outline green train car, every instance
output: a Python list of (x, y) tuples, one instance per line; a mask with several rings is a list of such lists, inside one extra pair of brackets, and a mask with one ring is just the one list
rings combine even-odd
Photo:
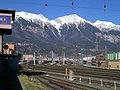
[(114, 53), (110, 53), (106, 54), (106, 60), (111, 60), (112, 61), (117, 60), (115, 61), (120, 60), (120, 52), (112, 52)]

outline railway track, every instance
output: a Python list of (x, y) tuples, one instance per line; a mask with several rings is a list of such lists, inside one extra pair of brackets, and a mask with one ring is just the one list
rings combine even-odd
[[(102, 83), (104, 87), (109, 88), (108, 90), (116, 90), (120, 90), (120, 71), (116, 70), (115, 71), (111, 70), (103, 69), (97, 69), (93, 68), (91, 69), (90, 67), (90, 69), (87, 67), (85, 67), (77, 68), (77, 71), (76, 68), (71, 67), (69, 67), (72, 71), (73, 69), (74, 74), (75, 74), (73, 78), (75, 78), (74, 81), (74, 82), (78, 82), (76, 83), (80, 82), (79, 79), (80, 76), (84, 76), (82, 78), (82, 82), (88, 84), (89, 84), (89, 76), (92, 79), (91, 82), (93, 85), (100, 86), (101, 82), (101, 80), (103, 80)], [(41, 66), (43, 67), (39, 66), (31, 66), (27, 67), (28, 68), (24, 67), (28, 70), (28, 69), (34, 72), (38, 72), (41, 71), (39, 72), (43, 71), (43, 72), (53, 76), (62, 77), (62, 79), (65, 75), (65, 68), (67, 67), (56, 67), (50, 66), (52, 67)], [(44, 77), (42, 78), (46, 79), (49, 77)], [(102, 90), (106, 90), (108, 89), (99, 89)], [(92, 90), (98, 90), (96, 89), (91, 89)], [(49, 80), (51, 83), (53, 82)], [(86, 89), (86, 90), (90, 90), (90, 89)], [(115, 80), (115, 85), (114, 83)], [(78, 90), (80, 89), (75, 89)], [(81, 90), (83, 90), (82, 88)]]
[[(30, 76), (35, 76), (36, 79), (36, 76), (38, 80), (39, 78), (39, 81), (43, 83), (47, 86), (51, 87), (52, 89), (53, 90), (65, 90), (63, 89), (67, 90), (120, 90), (120, 84), (116, 84), (116, 87), (118, 88), (114, 89), (114, 84), (103, 80), (103, 86), (100, 86), (100, 80), (91, 79), (91, 84), (89, 84), (89, 78), (83, 77), (82, 78), (82, 82), (80, 83), (78, 76), (75, 76), (73, 77), (74, 79), (72, 82), (67, 79), (62, 78), (66, 75), (57, 74), (53, 74), (51, 73), (47, 74), (42, 72), (42, 74), (40, 75), (41, 72), (38, 73), (40, 74), (35, 75), (37, 74), (32, 72), (34, 71), (30, 72), (34, 74), (31, 74), (28, 76), (32, 75)], [(63, 81), (67, 81), (67, 82), (71, 84), (67, 85), (63, 84)], [(76, 83), (78, 84), (74, 87), (73, 85), (77, 84)], [(78, 87), (79, 85), (79, 88), (76, 88), (76, 86)], [(44, 79), (43, 81), (40, 79)], [(59, 81), (62, 80), (62, 82)], [(57, 88), (55, 87), (58, 86)], [(61, 87), (62, 89), (60, 89)]]
[[(102, 90), (100, 88), (96, 88), (91, 86), (85, 85), (78, 83), (73, 82), (66, 80), (53, 76), (36, 76), (34, 77), (41, 81), (41, 78), (47, 80), (48, 83), (46, 84), (50, 86), (49, 84), (52, 84), (53, 89), (60, 90), (61, 87), (61, 90)], [(57, 87), (59, 88), (53, 87), (53, 84), (60, 87)]]
[(61, 73), (65, 73), (65, 68), (67, 68), (71, 70), (73, 70), (74, 74), (77, 75), (89, 76), (99, 78), (107, 79), (112, 80), (116, 80), (120, 81), (120, 71), (118, 70), (113, 70), (105, 69), (95, 68), (81, 67), (73, 67), (69, 66), (71, 67), (65, 66), (44, 66), (42, 65), (38, 66), (29, 66), (26, 68), (39, 70), (48, 71)]

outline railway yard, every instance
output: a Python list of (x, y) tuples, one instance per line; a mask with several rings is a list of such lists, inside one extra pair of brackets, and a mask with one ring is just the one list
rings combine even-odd
[[(27, 76), (28, 77), (33, 80), (37, 80), (39, 82), (43, 83), (46, 87), (51, 88), (48, 90), (120, 90), (120, 71), (118, 70), (104, 69), (92, 67), (81, 66), (77, 66), (71, 65), (72, 66), (66, 65), (23, 65), (19, 72), (19, 74), (23, 74)], [(72, 73), (69, 72), (72, 71)]]
[(0, 19), (0, 90), (120, 90), (120, 28), (119, 22), (120, 15), (116, 12), (120, 12), (119, 4), (118, 4), (120, 0), (116, 2), (114, 0), (110, 0), (108, 3), (107, 0), (91, 0), (86, 0), (86, 2), (82, 2), (82, 0), (71, 0), (67, 1), (63, 0), (38, 0), (37, 2), (34, 0), (19, 0), (21, 1), (13, 0), (1, 0)]

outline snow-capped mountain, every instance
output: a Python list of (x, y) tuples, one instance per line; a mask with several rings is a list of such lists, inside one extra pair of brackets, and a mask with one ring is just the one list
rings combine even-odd
[(62, 16), (64, 17), (59, 17), (54, 20), (51, 20), (50, 22), (53, 26), (57, 27), (55, 28), (59, 30), (62, 25), (65, 24), (75, 24), (77, 26), (79, 24), (85, 24), (86, 22), (89, 23), (91, 22), (87, 21), (84, 19), (75, 14), (70, 14), (72, 15)]
[(110, 22), (97, 20), (95, 23), (92, 24), (94, 25), (102, 31), (107, 31), (105, 32), (112, 30), (116, 30), (120, 31), (120, 25), (115, 25), (114, 23)]
[(110, 22), (97, 20), (95, 23), (92, 24), (97, 27), (101, 32), (102, 33), (101, 36), (102, 34), (101, 38), (102, 37), (108, 41), (112, 43), (119, 43), (120, 41), (120, 25), (115, 25), (114, 23)]
[[(49, 20), (41, 14), (34, 14), (26, 12), (16, 12), (16, 16), (14, 24), (12, 36), (6, 39), (8, 40), (12, 40), (16, 42), (25, 42), (32, 43), (33, 46), (34, 44), (33, 50), (37, 48), (39, 51), (43, 52), (43, 50), (46, 51), (54, 50), (59, 53), (61, 52), (59, 52), (62, 47), (66, 47), (69, 52), (69, 53), (73, 53), (73, 48), (77, 48), (77, 50), (83, 52), (80, 50), (88, 50), (95, 49), (96, 43), (96, 37), (99, 36), (99, 43), (101, 46), (102, 49), (105, 45), (108, 45), (108, 49), (109, 47), (111, 50), (116, 48), (120, 50), (119, 46), (117, 45), (120, 45), (120, 26), (118, 25), (116, 25), (111, 22), (99, 21), (99, 20), (94, 23), (90, 23), (92, 22), (86, 20), (75, 14), (67, 15), (68, 16), (59, 17), (54, 20)], [(27, 46), (26, 48), (28, 48)]]
[[(60, 34), (61, 39), (60, 37), (60, 39), (66, 42), (71, 43), (77, 43), (77, 41), (80, 42), (84, 42), (88, 41), (89, 42), (94, 42), (95, 40), (93, 39), (94, 40), (89, 40), (91, 39), (95, 36), (95, 33), (92, 32), (96, 31), (94, 32), (99, 32), (99, 30), (97, 30), (97, 28), (92, 25), (92, 23), (82, 18), (75, 14), (70, 14), (72, 15), (62, 16), (64, 17), (59, 17), (54, 20), (51, 20), (50, 23), (57, 29)], [(93, 36), (93, 37), (90, 36), (94, 35)], [(88, 37), (85, 36), (87, 35)], [(88, 32), (89, 30), (89, 34)]]
[(22, 12), (16, 12), (15, 18), (16, 20), (20, 18), (22, 18), (29, 21), (34, 22), (40, 22), (40, 21), (44, 22), (48, 22), (48, 19), (41, 14), (36, 15), (38, 14), (34, 14), (26, 12), (20, 11)]

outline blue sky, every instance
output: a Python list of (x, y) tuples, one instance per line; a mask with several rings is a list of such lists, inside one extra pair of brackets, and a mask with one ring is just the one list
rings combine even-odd
[[(73, 13), (78, 15), (83, 18), (92, 22), (95, 22), (97, 20), (110, 21), (116, 24), (119, 24), (120, 26), (120, 0), (0, 0), (0, 9), (15, 9), (17, 11), (24, 11), (38, 14), (42, 14), (49, 19), (54, 19), (58, 17), (66, 15), (73, 14)], [(44, 4), (46, 3), (49, 5), (47, 6), (42, 6), (42, 4)], [(106, 6), (106, 11), (104, 11), (104, 3)], [(72, 2), (74, 2), (74, 6), (72, 9)]]

